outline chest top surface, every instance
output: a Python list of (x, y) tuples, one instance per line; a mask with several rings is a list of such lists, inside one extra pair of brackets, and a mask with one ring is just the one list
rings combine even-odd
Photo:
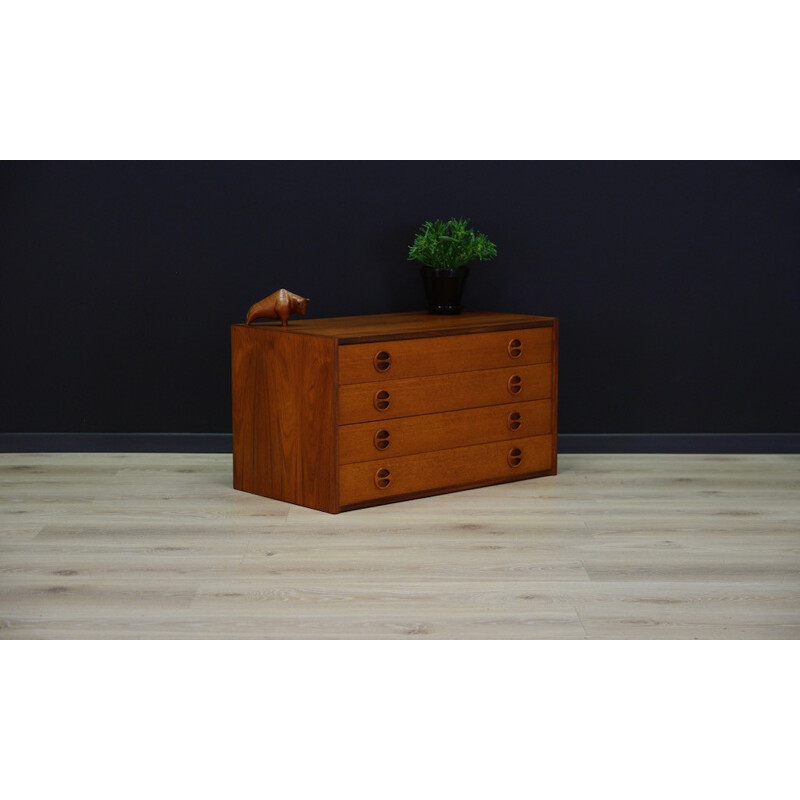
[(404, 312), (357, 316), (311, 319), (292, 319), (287, 327), (281, 328), (279, 321), (260, 323), (249, 326), (238, 324), (233, 327), (248, 327), (252, 330), (266, 330), (277, 331), (284, 335), (309, 335), (333, 338), (340, 344), (347, 344), (420, 338), (552, 326), (555, 318), (550, 317), (483, 311), (465, 311), (458, 315), (433, 315), (423, 311)]

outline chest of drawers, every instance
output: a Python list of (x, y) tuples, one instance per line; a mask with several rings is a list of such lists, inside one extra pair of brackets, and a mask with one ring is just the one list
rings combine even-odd
[(556, 318), (486, 312), (466, 312), (457, 316), (437, 316), (419, 312), (293, 321), (285, 329), (277, 323), (232, 326), (233, 488), (332, 513), (423, 496), (554, 474), (556, 469), (558, 323)]

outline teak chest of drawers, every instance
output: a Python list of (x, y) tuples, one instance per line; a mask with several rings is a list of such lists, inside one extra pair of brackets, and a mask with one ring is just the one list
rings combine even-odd
[(285, 329), (277, 323), (232, 326), (233, 486), (237, 489), (333, 513), (367, 506), (556, 473), (558, 320), (548, 317), (469, 311), (457, 316), (435, 316), (421, 311), (367, 316), (291, 321)]

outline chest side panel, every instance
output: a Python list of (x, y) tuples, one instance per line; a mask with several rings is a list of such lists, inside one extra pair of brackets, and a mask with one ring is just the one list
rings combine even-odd
[(233, 427), (234, 451), (234, 488), (328, 511), (338, 511), (336, 493), (337, 479), (335, 421), (336, 397), (335, 374), (335, 341), (324, 337), (290, 335), (281, 329), (263, 330), (234, 327), (232, 331)]

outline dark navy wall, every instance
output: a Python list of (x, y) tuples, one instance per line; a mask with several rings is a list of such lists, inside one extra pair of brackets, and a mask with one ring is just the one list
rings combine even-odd
[(800, 283), (800, 169), (795, 162), (395, 162), (35, 163), (0, 164), (0, 339), (2, 351), (2, 432), (226, 432), (230, 430), (229, 323), (241, 320), (249, 304), (282, 286), (312, 298), (310, 317), (421, 309), (424, 299), (416, 267), (404, 259), (417, 225), (428, 218), (464, 215), (498, 244), (498, 260), (472, 267), (465, 299), (467, 307), (558, 316), (561, 321), (560, 426), (563, 433), (783, 433), (800, 431), (797, 355)]

